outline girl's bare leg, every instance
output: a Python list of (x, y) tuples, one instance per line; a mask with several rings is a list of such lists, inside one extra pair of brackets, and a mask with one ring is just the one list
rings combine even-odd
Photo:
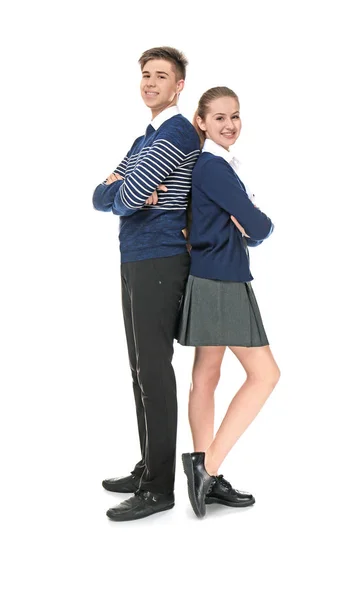
[[(214, 439), (206, 451), (205, 462), (205, 468), (210, 475), (216, 475), (220, 466), (231, 449), (239, 438), (256, 416), (271, 393), (280, 378), (280, 372), (268, 345), (259, 348), (235, 347), (229, 347), (245, 369), (247, 376), (246, 380), (233, 399), (219, 428)], [(200, 421), (194, 426), (197, 431), (203, 427)], [(207, 433), (207, 441), (210, 429), (208, 424)], [(199, 432), (197, 439), (202, 439)], [(198, 450), (203, 450), (205, 446)]]
[(205, 452), (212, 442), (214, 437), (214, 393), (220, 377), (220, 370), (222, 361), (226, 347), (197, 347), (195, 350), (195, 356), (192, 374), (192, 382), (189, 397), (189, 410), (188, 412), (194, 447), (195, 452)]

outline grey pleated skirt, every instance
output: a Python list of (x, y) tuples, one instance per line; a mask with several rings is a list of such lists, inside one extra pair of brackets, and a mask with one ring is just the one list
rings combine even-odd
[(258, 347), (268, 345), (268, 341), (255, 295), (250, 282), (239, 282), (212, 280), (195, 277), (190, 275), (187, 284), (182, 305), (179, 329), (177, 339), (179, 343), (185, 346), (231, 346)]

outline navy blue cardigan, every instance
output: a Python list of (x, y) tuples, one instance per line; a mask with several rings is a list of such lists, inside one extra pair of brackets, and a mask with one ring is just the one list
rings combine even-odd
[[(190, 274), (202, 278), (229, 281), (247, 282), (253, 279), (250, 269), (249, 261), (248, 246), (257, 246), (272, 233), (274, 227), (271, 221), (262, 211), (255, 207), (246, 192), (243, 184), (231, 166), (222, 158), (205, 151), (200, 156), (194, 168), (192, 176), (192, 224), (190, 237), (191, 251), (191, 265)], [(250, 237), (243, 237), (230, 218), (231, 214), (237, 219)]]

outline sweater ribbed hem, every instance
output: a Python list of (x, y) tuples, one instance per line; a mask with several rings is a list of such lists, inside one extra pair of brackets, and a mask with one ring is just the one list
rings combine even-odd
[(190, 275), (201, 278), (222, 281), (249, 282), (253, 280), (253, 277), (249, 270), (242, 272), (236, 273), (234, 268), (232, 269), (226, 269), (223, 264), (222, 268), (217, 268), (214, 262), (208, 264), (203, 260), (198, 265), (194, 258), (191, 262)]
[(144, 251), (140, 253), (136, 251), (121, 251), (121, 263), (135, 262), (145, 260), (156, 258), (165, 258), (187, 253), (185, 246), (181, 246), (174, 248), (160, 247), (153, 248), (147, 248), (147, 252), (145, 254)]

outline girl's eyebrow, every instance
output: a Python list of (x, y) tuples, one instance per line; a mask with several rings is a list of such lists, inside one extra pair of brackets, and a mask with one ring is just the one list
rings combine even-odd
[[(222, 115), (220, 116), (226, 116), (226, 113), (222, 113), (218, 112), (220, 113), (216, 113), (212, 116)], [(232, 115), (240, 113), (239, 112), (239, 110), (238, 110), (233, 113), (232, 114)]]

